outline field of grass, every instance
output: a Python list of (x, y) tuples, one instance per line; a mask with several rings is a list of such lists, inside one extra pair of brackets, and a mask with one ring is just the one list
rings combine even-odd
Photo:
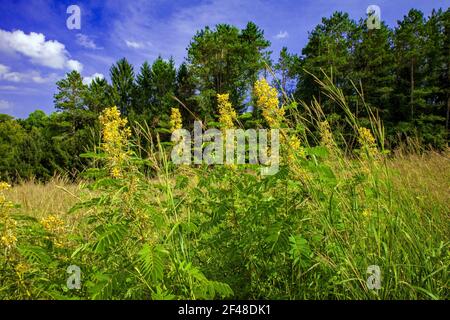
[[(363, 128), (349, 112), (349, 122), (354, 128), (359, 148), (351, 155), (338, 148), (317, 107), (314, 112), (321, 141), (309, 145), (307, 135), (284, 130), (287, 137), (281, 147), (281, 163), (278, 173), (262, 177), (258, 165), (175, 166), (168, 158), (168, 153), (160, 143), (143, 157), (136, 156), (129, 147), (129, 132), (114, 108), (108, 109), (101, 119), (103, 127), (103, 152), (84, 155), (97, 159), (99, 166), (88, 170), (82, 183), (72, 184), (59, 177), (44, 185), (31, 181), (9, 187), (3, 183), (0, 201), (0, 219), (2, 236), (0, 298), (5, 299), (203, 299), (224, 298), (247, 299), (448, 299), (450, 165), (449, 152), (404, 153), (399, 151), (388, 154), (375, 142), (383, 139), (381, 123), (373, 118), (371, 129)], [(80, 289), (70, 287), (74, 277), (65, 271), (71, 265), (81, 269)], [(338, 92), (330, 89), (329, 94), (346, 107)], [(151, 177), (142, 173), (143, 166), (152, 171)], [(286, 115), (286, 128), (292, 127)], [(369, 274), (374, 268), (380, 272)]]

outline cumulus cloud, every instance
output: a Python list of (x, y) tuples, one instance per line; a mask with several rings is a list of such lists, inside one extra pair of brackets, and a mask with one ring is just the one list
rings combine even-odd
[(68, 60), (66, 64), (68, 69), (78, 71), (80, 73), (81, 73), (83, 69), (83, 65), (78, 61), (74, 60)]
[(5, 100), (0, 100), (0, 110), (3, 111), (11, 109), (13, 106), (14, 105), (10, 102)]
[(104, 75), (100, 73), (95, 73), (90, 76), (87, 76), (83, 78), (83, 82), (85, 85), (89, 85), (94, 79), (98, 78), (103, 79), (104, 77)]
[(275, 37), (275, 39), (284, 39), (289, 37), (289, 35), (287, 31), (280, 31)]
[(11, 71), (9, 67), (2, 64), (0, 64), (0, 80), (19, 83), (26, 82), (43, 83), (54, 82), (57, 78), (57, 74), (53, 73), (47, 76), (42, 76), (39, 72), (34, 70), (26, 73), (21, 72)]
[(93, 39), (92, 39), (87, 35), (79, 33), (79, 34), (76, 35), (77, 41), (78, 44), (86, 48), (95, 50), (97, 49), (101, 49), (96, 44)]
[(69, 54), (62, 43), (55, 40), (46, 40), (44, 34), (32, 32), (30, 34), (26, 34), (21, 30), (16, 30), (11, 32), (0, 29), (0, 50), (7, 52), (18, 53), (31, 59), (31, 63), (56, 69), (69, 69), (82, 70), (82, 65), (79, 61), (69, 59)]

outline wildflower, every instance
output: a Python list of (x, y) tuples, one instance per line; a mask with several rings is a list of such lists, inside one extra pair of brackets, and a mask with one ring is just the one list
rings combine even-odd
[(64, 221), (55, 215), (51, 215), (41, 220), (41, 224), (47, 232), (48, 232), (53, 235), (51, 237), (47, 237), (47, 239), (51, 239), (53, 243), (56, 247), (62, 247), (64, 246), (64, 242), (63, 237), (65, 233), (66, 230)]
[(234, 127), (233, 123), (237, 118), (237, 114), (229, 100), (229, 95), (228, 93), (226, 94), (217, 94), (218, 104), (219, 117), (219, 121), (223, 128), (225, 129), (229, 129)]
[(266, 79), (263, 78), (255, 83), (254, 88), (255, 95), (257, 99), (257, 105), (262, 111), (263, 116), (271, 128), (275, 128), (279, 127), (283, 120), (285, 111), (283, 107), (279, 108), (278, 94), (277, 89), (273, 88), (267, 83)]
[(41, 223), (45, 230), (53, 234), (59, 234), (64, 233), (65, 229), (65, 226), (64, 221), (55, 215), (51, 215), (41, 220)]
[(103, 149), (108, 156), (109, 164), (111, 174), (115, 179), (122, 176), (121, 168), (127, 157), (128, 138), (131, 136), (131, 131), (129, 127), (127, 127), (127, 119), (123, 119), (120, 117), (120, 113), (117, 107), (114, 107), (105, 109), (99, 118), (102, 128)]
[(358, 130), (358, 140), (363, 150), (366, 151), (367, 155), (373, 158), (374, 157), (378, 154), (378, 150), (377, 148), (375, 139), (372, 134), (370, 130), (364, 127), (359, 127)]
[(305, 181), (310, 180), (310, 174), (304, 169), (299, 161), (296, 160), (299, 158), (306, 158), (306, 152), (305, 148), (301, 146), (301, 142), (297, 135), (287, 135), (284, 129), (282, 129), (283, 132), (282, 137), (282, 141), (286, 141), (285, 146), (285, 153), (286, 151), (285, 161), (294, 177)]
[(306, 153), (305, 149), (301, 146), (301, 143), (299, 139), (296, 135), (290, 135), (287, 139), (287, 154), (288, 164), (292, 165), (294, 162), (297, 156), (302, 158), (306, 157)]
[(16, 245), (17, 239), (15, 235), (13, 234), (12, 230), (7, 230), (1, 238), (1, 241), (4, 246), (9, 249), (10, 248)]
[(178, 108), (171, 108), (170, 122), (170, 128), (171, 132), (175, 132), (174, 131), (182, 128), (182, 117), (180, 112)]
[(320, 122), (319, 123), (319, 128), (321, 139), (320, 145), (327, 147), (327, 149), (332, 150), (334, 145), (333, 135), (332, 134), (330, 126), (327, 120)]
[(9, 183), (4, 182), (0, 182), (0, 191), (7, 190), (11, 188), (11, 185), (7, 184)]

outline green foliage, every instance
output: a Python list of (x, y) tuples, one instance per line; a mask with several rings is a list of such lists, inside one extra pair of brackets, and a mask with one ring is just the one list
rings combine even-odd
[[(448, 295), (448, 197), (438, 200), (414, 190), (395, 186), (396, 172), (387, 166), (387, 142), (393, 143), (395, 136), (420, 136), (421, 142), (444, 148), (448, 143), (449, 92), (448, 81), (449, 11), (434, 11), (428, 21), (418, 10), (412, 10), (394, 31), (382, 24), (380, 30), (367, 30), (364, 21), (354, 22), (345, 13), (334, 13), (313, 30), (301, 56), (290, 54), (285, 47), (274, 67), (286, 112), (283, 126), (298, 134), (300, 147), (294, 150), (293, 157), (286, 156), (287, 145), (283, 145), (281, 170), (270, 176), (262, 176), (257, 165), (177, 167), (168, 160), (170, 146), (167, 125), (170, 108), (178, 105), (174, 95), (185, 105), (181, 110), (186, 123), (200, 117), (208, 127), (216, 126), (216, 93), (229, 93), (233, 106), (239, 110), (246, 109), (256, 77), (263, 71), (269, 45), (262, 31), (251, 22), (243, 30), (223, 24), (197, 32), (188, 49), (188, 59), (177, 70), (173, 60), (156, 59), (151, 65), (145, 61), (136, 77), (133, 66), (124, 58), (111, 67), (111, 83), (97, 78), (88, 86), (84, 85), (80, 74), (74, 71), (58, 82), (55, 102), (58, 112), (48, 115), (38, 110), (21, 120), (0, 114), (0, 179), (11, 181), (32, 177), (45, 180), (57, 172), (76, 178), (83, 171), (87, 190), (69, 214), (83, 213), (70, 227), (53, 216), (38, 220), (27, 215), (0, 196), (1, 265), (0, 298), (5, 299), (420, 299), (446, 299)], [(133, 126), (134, 134), (131, 141), (113, 157), (100, 142), (99, 113), (115, 103)], [(383, 274), (382, 289), (373, 291), (367, 288), (365, 271), (369, 265), (379, 265)], [(68, 265), (78, 265), (82, 271), (82, 288), (75, 291), (66, 287)], [(238, 116), (244, 127), (264, 127), (258, 110)], [(107, 164), (117, 159), (115, 175)], [(6, 231), (14, 232), (14, 238), (2, 238)]]
[(198, 32), (193, 38), (188, 49), (188, 60), (193, 77), (201, 97), (198, 101), (202, 117), (215, 112), (216, 106), (216, 93), (229, 93), (233, 107), (239, 110), (245, 109), (244, 101), (248, 96), (249, 90), (257, 79), (258, 74), (264, 67), (264, 60), (267, 56), (266, 48), (271, 44), (264, 37), (263, 31), (258, 28), (255, 24), (250, 22), (245, 29), (240, 30), (236, 27), (225, 24), (219, 24), (214, 29), (206, 28)]
[(112, 87), (111, 94), (115, 105), (118, 107), (122, 114), (127, 114), (133, 107), (135, 103), (134, 98), (135, 85), (134, 82), (134, 73), (133, 66), (125, 59), (127, 58), (123, 58), (110, 68), (110, 75), (112, 84), (111, 89)]

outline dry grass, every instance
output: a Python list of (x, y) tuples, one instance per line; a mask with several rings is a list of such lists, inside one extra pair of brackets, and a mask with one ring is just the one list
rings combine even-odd
[(21, 213), (40, 219), (51, 214), (59, 216), (68, 223), (72, 224), (79, 218), (79, 214), (68, 214), (69, 209), (80, 200), (81, 192), (80, 185), (71, 182), (63, 177), (56, 176), (51, 180), (45, 184), (32, 180), (19, 183), (6, 192), (7, 199), (20, 206)]
[(449, 211), (450, 195), (450, 152), (448, 149), (445, 153), (429, 152), (421, 155), (413, 154), (406, 154), (400, 153), (388, 162), (388, 167), (392, 169), (392, 178), (394, 190), (401, 192), (407, 192), (414, 195), (418, 201), (422, 202), (426, 205), (430, 205), (441, 206), (441, 208), (446, 208), (447, 213)]

